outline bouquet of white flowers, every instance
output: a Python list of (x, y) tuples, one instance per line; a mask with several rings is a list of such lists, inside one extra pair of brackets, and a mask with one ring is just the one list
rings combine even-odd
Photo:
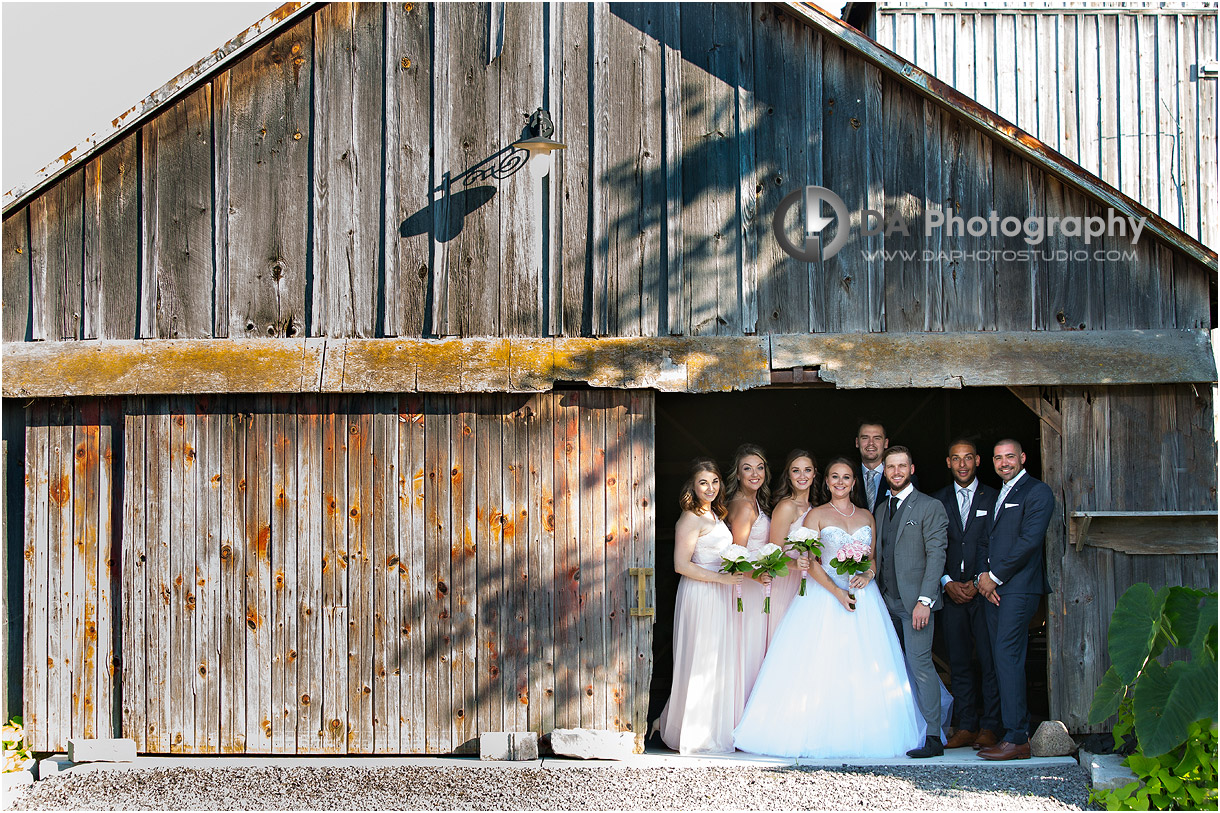
[[(765, 574), (771, 577), (787, 575), (788, 571), (788, 559), (783, 548), (777, 545), (767, 543), (752, 553), (754, 577)], [(771, 585), (769, 581), (764, 587), (764, 613), (770, 613), (770, 601)]]
[[(728, 573), (752, 573), (754, 569), (754, 563), (743, 547), (735, 546), (740, 551), (722, 558), (721, 572)], [(737, 611), (743, 613), (743, 606), (741, 584), (736, 584), (735, 588)]]
[[(797, 552), (797, 554), (804, 553), (814, 558), (821, 555), (821, 544), (815, 530), (803, 526), (791, 532), (786, 539), (788, 543), (788, 550)], [(802, 568), (799, 595), (805, 595), (808, 572)]]

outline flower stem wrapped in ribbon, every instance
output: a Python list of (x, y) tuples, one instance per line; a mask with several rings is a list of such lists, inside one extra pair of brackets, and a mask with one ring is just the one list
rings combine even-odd
[[(797, 555), (803, 553), (812, 558), (820, 556), (823, 550), (816, 531), (806, 527), (800, 527), (790, 533), (786, 539), (788, 544), (787, 551), (795, 551)], [(805, 596), (808, 572), (802, 568), (799, 595)]]
[[(753, 573), (755, 577), (765, 574), (772, 577), (787, 575), (788, 571), (787, 565), (789, 560), (783, 548), (773, 544), (769, 543), (757, 549), (753, 554)], [(764, 613), (770, 613), (770, 604), (771, 584), (767, 583), (764, 587)]]
[[(743, 547), (737, 546), (741, 551), (728, 556), (722, 557), (721, 572), (751, 574), (754, 570), (754, 564), (750, 557)], [(735, 589), (737, 612), (743, 612), (742, 589), (740, 584), (736, 584)]]
[[(839, 575), (849, 575), (853, 576), (861, 574), (869, 570), (871, 563), (869, 555), (870, 551), (869, 545), (853, 540), (840, 547), (834, 558), (831, 559), (829, 563)], [(854, 601), (855, 595), (849, 592), (849, 597)]]

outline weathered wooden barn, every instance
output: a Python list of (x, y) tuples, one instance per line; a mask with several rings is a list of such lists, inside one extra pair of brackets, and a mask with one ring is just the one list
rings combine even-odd
[[(664, 611), (675, 471), (690, 444), (726, 453), (753, 424), (780, 441), (863, 410), (905, 416), (899, 436), (933, 464), (953, 433), (1019, 406), (1032, 428), (1023, 440), (1062, 504), (1046, 543), (1053, 593), (1047, 605), (1049, 713), (1080, 732), (1105, 661), (1104, 631), (1116, 596), (1133, 580), (1216, 586), (1216, 459), (1212, 403), (1217, 256), (1199, 241), (1025, 132), (829, 15), (808, 4), (288, 4), (165, 88), (6, 202), (3, 229), (3, 377), (10, 674), (34, 749), (61, 750), (69, 737), (132, 736), (143, 753), (469, 753), (481, 731), (607, 728), (645, 733), (649, 702), (663, 692)], [(781, 200), (811, 184), (842, 198), (850, 240), (836, 255), (804, 263), (786, 254), (771, 226)], [(1146, 218), (1141, 238), (1052, 234), (1036, 252), (1020, 237), (924, 229), (931, 210), (964, 217)], [(535, 108), (549, 110), (563, 149), (545, 176), (514, 147)], [(766, 418), (782, 396), (800, 416), (785, 423)], [(872, 230), (868, 208), (907, 228)], [(944, 404), (943, 418), (915, 419), (928, 404)]]

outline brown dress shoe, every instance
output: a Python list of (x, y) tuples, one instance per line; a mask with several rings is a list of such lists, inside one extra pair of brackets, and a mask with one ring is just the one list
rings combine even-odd
[(963, 729), (958, 729), (954, 734), (945, 744), (945, 749), (963, 748), (974, 744), (978, 735), (976, 732)]
[(1028, 742), (1020, 744), (1003, 741), (993, 746), (980, 750), (978, 755), (982, 758), (995, 761), (1002, 761), (1018, 759), (1029, 759), (1031, 754)]
[(982, 729), (974, 740), (972, 746), (976, 750), (978, 750), (996, 745), (999, 740), (994, 731), (987, 729)]

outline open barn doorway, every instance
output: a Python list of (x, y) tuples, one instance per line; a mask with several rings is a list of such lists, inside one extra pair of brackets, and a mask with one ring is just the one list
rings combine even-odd
[[(958, 436), (976, 437), (983, 460), (979, 470), (982, 481), (997, 487), (1000, 483), (990, 463), (991, 443), (1008, 435), (1021, 441), (1027, 454), (1026, 469), (1041, 479), (1040, 420), (1007, 388), (859, 390), (793, 386), (720, 394), (657, 394), (656, 399), (656, 623), (653, 636), (654, 660), (648, 719), (655, 721), (669, 696), (672, 682), (672, 621), (678, 578), (672, 569), (674, 527), (680, 513), (678, 495), (692, 458), (711, 455), (726, 470), (739, 443), (754, 442), (766, 449), (773, 476), (792, 447), (808, 448), (818, 459), (820, 472), (826, 461), (841, 454), (858, 460), (852, 441), (861, 418), (881, 420), (892, 444), (911, 448), (922, 491), (931, 494), (952, 481), (945, 462), (947, 445)], [(1044, 603), (1031, 627), (1027, 674), (1030, 711), (1034, 727), (1049, 714)], [(934, 651), (944, 678), (948, 660), (938, 630)], [(648, 745), (664, 747), (655, 733)]]

